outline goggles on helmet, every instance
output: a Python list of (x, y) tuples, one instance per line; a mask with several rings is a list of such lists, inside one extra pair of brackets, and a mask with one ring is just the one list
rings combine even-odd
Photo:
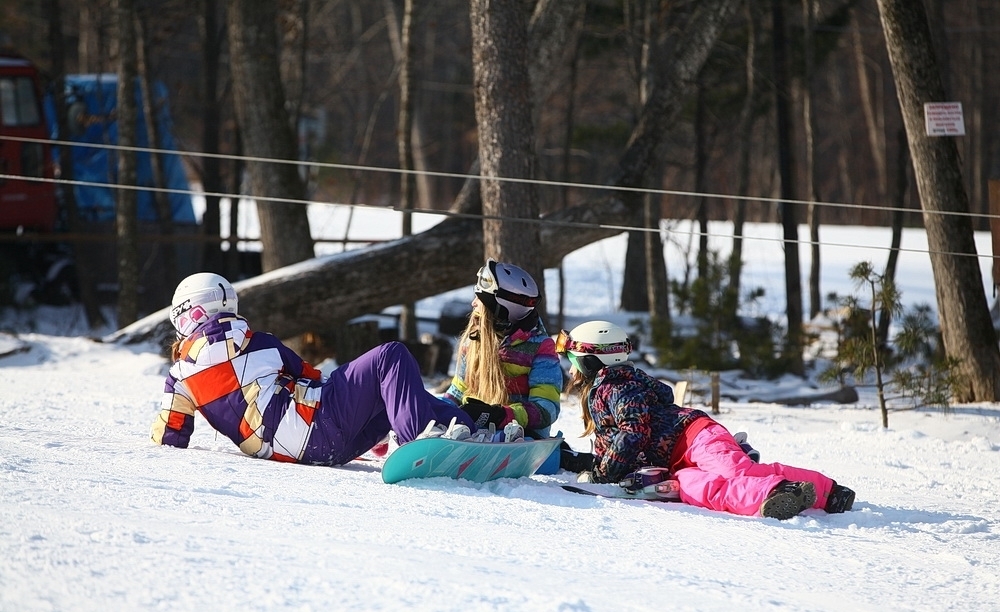
[(477, 273), (477, 278), (476, 291), (486, 293), (495, 294), (499, 287), (493, 270), (496, 264), (495, 260), (489, 259), (486, 265), (482, 266)]
[(594, 344), (576, 341), (572, 339), (569, 333), (565, 330), (561, 330), (556, 340), (556, 352), (561, 354), (564, 353), (569, 353), (569, 357), (572, 363), (573, 353), (601, 355), (620, 353), (631, 353), (632, 347), (629, 339), (621, 342), (602, 344)]

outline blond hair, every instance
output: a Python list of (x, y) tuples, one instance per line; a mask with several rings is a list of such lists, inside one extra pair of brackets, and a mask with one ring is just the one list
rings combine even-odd
[(499, 353), (503, 336), (494, 330), (492, 316), (481, 308), (475, 308), (471, 314), (467, 325), (461, 337), (461, 344), (466, 345), (465, 393), (466, 397), (474, 397), (490, 404), (507, 405), (509, 400), (507, 385), (507, 379)]
[(585, 437), (595, 433), (596, 426), (589, 408), (589, 396), (595, 382), (595, 377), (587, 377), (577, 370), (573, 369), (573, 374), (567, 385), (567, 392), (570, 393), (578, 392), (580, 394), (581, 414), (584, 425), (584, 430), (580, 437)]

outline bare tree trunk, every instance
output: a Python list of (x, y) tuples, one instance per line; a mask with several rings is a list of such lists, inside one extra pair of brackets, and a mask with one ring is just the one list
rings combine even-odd
[[(59, 135), (69, 134), (65, 92), (65, 38), (63, 34), (61, 5), (60, 0), (48, 0), (49, 38), (52, 60), (52, 74), (54, 82), (54, 99)], [(95, 290), (95, 282), (92, 265), (87, 255), (90, 250), (83, 241), (73, 241), (71, 245), (81, 300), (89, 327), (93, 329), (107, 323), (101, 311)], [(63, 201), (67, 211), (69, 230), (73, 235), (80, 235), (82, 230), (73, 186), (67, 184), (62, 191)], [(74, 176), (71, 147), (65, 146), (59, 148), (61, 174), (62, 178), (72, 180)]]
[(696, 103), (694, 125), (695, 138), (694, 151), (694, 190), (696, 194), (695, 218), (698, 224), (697, 275), (699, 279), (707, 279), (709, 255), (708, 234), (709, 236), (707, 202), (704, 194), (707, 190), (707, 175), (708, 149), (706, 133), (707, 129), (705, 113), (705, 88), (703, 83), (699, 82), (696, 87)]
[[(528, 39), (528, 16), (520, 0), (472, 0), (470, 14), (472, 27), (474, 90), (482, 181), (481, 189), (484, 217), (485, 256), (517, 264), (530, 273), (543, 292), (544, 277), (539, 255), (538, 225), (532, 221), (538, 218), (537, 192), (533, 184), (507, 181), (501, 179), (529, 179), (535, 177), (534, 136), (532, 121), (532, 100), (527, 61)], [(524, 219), (532, 222), (519, 224), (515, 219)]]
[[(402, 215), (402, 237), (412, 235), (412, 217), (409, 211), (414, 208), (414, 200), (416, 196), (416, 181), (413, 173), (414, 161), (412, 136), (414, 109), (414, 81), (415, 55), (416, 51), (413, 36), (414, 11), (413, 0), (403, 0), (403, 11), (399, 31), (399, 51), (396, 58), (399, 66), (398, 80), (400, 93), (397, 126), (397, 143), (400, 166), (400, 195), (399, 208), (404, 211)], [(417, 340), (417, 325), (414, 302), (403, 304), (399, 325), (400, 337), (404, 340)], [(386, 0), (388, 15), (394, 15), (393, 0)], [(394, 29), (390, 23), (390, 31)]]
[[(905, 129), (901, 128), (897, 136), (897, 164), (896, 187), (894, 197), (894, 208), (892, 216), (891, 239), (889, 254), (883, 275), (883, 278), (894, 283), (899, 253), (902, 237), (908, 182), (908, 171), (910, 163)], [(880, 310), (876, 338), (876, 346), (881, 350), (887, 345), (890, 325), (892, 320), (892, 313), (890, 309), (884, 308)]]
[[(855, 201), (854, 186), (851, 176), (848, 157), (850, 149), (850, 140), (846, 130), (838, 130), (835, 136), (837, 147), (837, 156), (836, 160), (838, 183), (841, 193), (841, 201)], [(827, 73), (828, 89), (831, 93), (832, 107), (840, 111), (846, 111), (842, 92), (844, 85), (844, 78), (839, 63), (828, 67)]]
[[(566, 97), (567, 101), (564, 116), (564, 138), (561, 165), (561, 179), (564, 183), (559, 190), (560, 202), (559, 209), (565, 209), (569, 207), (569, 188), (567, 184), (570, 178), (571, 153), (574, 127), (574, 115), (579, 59), (579, 31), (583, 28), (584, 13), (580, 11), (573, 27), (577, 34), (573, 38), (572, 52), (569, 59), (568, 85), (566, 91)], [(559, 289), (557, 315), (555, 329), (565, 329), (565, 299), (566, 293), (564, 263), (560, 260), (558, 268), (558, 275)], [(536, 109), (540, 106), (537, 102), (537, 88), (533, 88), (536, 94)], [(534, 85), (537, 75), (533, 73), (532, 80)], [(532, 31), (532, 40), (536, 39)]]
[(232, 279), (241, 277), (246, 272), (243, 268), (238, 249), (239, 235), (239, 217), (240, 203), (243, 193), (244, 164), (241, 158), (243, 154), (242, 135), (237, 125), (234, 137), (235, 142), (234, 151), (235, 158), (232, 163), (232, 183), (230, 201), (229, 236), (229, 248), (226, 254), (226, 267), (228, 278)]
[[(1000, 65), (1000, 45), (995, 44), (995, 34), (985, 27), (980, 36), (983, 57), (979, 76), (983, 93), (983, 117), (982, 115), (985, 182), (989, 185), (989, 181), (1000, 179), (1000, 79), (995, 66)], [(994, 0), (979, 0), (979, 14), (983, 23), (994, 26), (1000, 22), (1000, 8)], [(986, 210), (991, 210), (989, 201)]]
[(816, 176), (814, 131), (815, 133), (814, 116), (812, 107), (814, 63), (813, 31), (815, 19), (815, 8), (813, 0), (802, 0), (804, 63), (805, 69), (802, 84), (802, 118), (805, 140), (805, 192), (809, 203), (807, 211), (807, 222), (810, 238), (810, 263), (809, 286), (810, 319), (814, 318), (822, 309), (822, 303), (820, 281), (821, 262), (820, 235), (820, 208), (815, 204), (819, 199), (815, 186)]
[(959, 402), (1000, 400), (1000, 352), (988, 309), (973, 235), (956, 143), (949, 137), (929, 137), (924, 130), (923, 103), (945, 100), (945, 94), (937, 67), (925, 10), (922, 3), (905, 0), (877, 0), (881, 19), (905, 125), (926, 227), (943, 341), (947, 355), (958, 360), (967, 386), (956, 393), (955, 398)]
[[(120, 327), (128, 326), (138, 318), (138, 237), (136, 204), (137, 192), (129, 187), (137, 185), (135, 151), (119, 150), (118, 155), (118, 183), (127, 188), (117, 190), (116, 205), (116, 218), (118, 273), (118, 323)], [(137, 72), (136, 63), (135, 9), (133, 0), (114, 0), (113, 12), (117, 26), (117, 47), (119, 63), (117, 93), (117, 109), (118, 143), (120, 147), (134, 147), (137, 117), (135, 89)]]
[[(297, 159), (295, 138), (285, 106), (284, 90), (280, 78), (278, 41), (276, 29), (277, 6), (269, 0), (230, 0), (228, 4), (228, 29), (234, 97), (246, 154), (255, 160), (247, 162), (252, 196), (256, 198), (261, 233), (263, 270), (268, 271), (312, 258), (314, 249), (304, 202), (306, 197), (305, 186), (293, 161)], [(274, 199), (292, 200), (287, 202)]]
[[(970, 46), (971, 66), (966, 76), (969, 86), (969, 153), (967, 165), (970, 169), (969, 179), (972, 211), (987, 216), (990, 212), (988, 193), (986, 152), (985, 143), (987, 137), (985, 133), (985, 88), (984, 51), (981, 36), (970, 36), (966, 42)], [(976, 23), (984, 23), (982, 13), (977, 3), (971, 6)], [(988, 219), (978, 218), (974, 229), (983, 230), (989, 229)], [(990, 65), (988, 70), (994, 70), (996, 65)]]
[[(648, 311), (650, 307), (648, 281), (650, 277), (648, 239), (649, 233), (645, 231), (634, 230), (627, 232), (627, 240), (624, 271), (620, 293), (619, 306), (623, 311)], [(653, 17), (652, 4), (657, 0), (637, 0), (639, 17), (639, 27), (634, 26), (630, 1), (623, 4), (627, 36), (628, 56), (639, 56), (638, 77), (638, 102), (640, 110), (647, 99), (650, 87), (652, 46), (656, 43), (653, 39)], [(626, 221), (629, 226), (647, 228), (650, 221), (648, 194), (642, 195), (632, 193), (624, 196), (635, 202), (633, 216)], [(639, 46), (639, 52), (635, 51), (634, 46)]]
[(888, 183), (886, 161), (886, 151), (884, 127), (884, 114), (880, 97), (877, 101), (872, 93), (866, 65), (863, 40), (860, 31), (860, 24), (855, 22), (852, 32), (855, 63), (857, 74), (859, 90), (868, 138), (870, 152), (876, 175), (877, 183), (876, 188), (877, 200), (876, 205), (880, 207), (886, 206), (887, 200)]
[[(644, 238), (646, 303), (649, 316), (651, 330), (656, 330), (663, 324), (670, 321), (669, 302), (669, 284), (663, 245), (660, 229), (662, 196), (646, 192), (642, 199)], [(645, 38), (643, 49), (641, 72), (643, 77), (640, 100), (645, 105), (654, 86), (650, 81), (653, 76), (653, 63), (664, 61), (661, 42), (667, 38), (662, 34), (663, 25), (657, 17), (665, 13), (666, 3), (658, 0), (646, 0), (644, 4), (645, 22), (644, 26)], [(646, 178), (646, 186), (662, 186), (662, 169), (651, 173)], [(660, 7), (665, 11), (657, 11)]]
[[(756, 58), (758, 19), (755, 3), (749, 1), (746, 5), (747, 35), (747, 47), (745, 61), (746, 92), (740, 114), (737, 132), (740, 136), (739, 141), (739, 174), (737, 194), (741, 196), (748, 195), (750, 179), (751, 161), (751, 148), (753, 129), (753, 112), (756, 99)], [(729, 286), (736, 298), (733, 303), (738, 308), (740, 294), (742, 266), (743, 229), (746, 216), (746, 199), (736, 199), (733, 220), (733, 245), (729, 265)], [(731, 316), (737, 316), (735, 310)]]
[[(202, 45), (202, 151), (210, 155), (201, 159), (201, 179), (205, 193), (206, 208), (202, 220), (202, 232), (205, 237), (218, 238), (221, 234), (220, 197), (214, 194), (223, 192), (220, 160), (213, 155), (220, 153), (221, 111), (218, 91), (220, 58), (222, 51), (223, 35), (220, 31), (217, 0), (202, 0), (202, 17), (200, 21)], [(203, 270), (223, 272), (225, 268), (220, 242), (213, 241), (203, 242), (201, 261)], [(231, 243), (231, 248), (235, 248), (235, 243)]]
[(138, 80), (142, 97), (144, 125), (148, 147), (154, 150), (149, 155), (153, 179), (153, 187), (158, 188), (151, 192), (158, 218), (158, 226), (160, 234), (168, 239), (154, 246), (154, 252), (159, 251), (163, 257), (163, 264), (160, 271), (162, 282), (165, 286), (172, 286), (179, 281), (177, 266), (176, 245), (170, 238), (174, 233), (173, 214), (169, 195), (160, 191), (166, 184), (163, 173), (161, 159), (162, 139), (157, 126), (156, 115), (158, 108), (149, 83), (146, 42), (142, 20), (137, 13), (135, 23)]
[(802, 304), (798, 236), (795, 206), (791, 201), (795, 198), (794, 170), (792, 156), (791, 113), (789, 107), (789, 81), (786, 62), (787, 52), (783, 0), (773, 0), (772, 8), (774, 49), (776, 108), (779, 166), (781, 181), (781, 199), (780, 207), (785, 253), (785, 269), (787, 340), (784, 353), (791, 373), (800, 375), (804, 373), (802, 354)]

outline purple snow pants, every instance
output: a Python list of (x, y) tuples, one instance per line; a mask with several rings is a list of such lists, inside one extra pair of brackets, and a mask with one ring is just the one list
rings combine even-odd
[(815, 471), (783, 465), (779, 463), (757, 464), (749, 458), (726, 428), (717, 423), (712, 423), (699, 432), (689, 444), (680, 462), (684, 467), (675, 471), (675, 477), (679, 483), (681, 501), (692, 505), (741, 515), (752, 516), (758, 515), (760, 506), (772, 490), (783, 480), (812, 482), (815, 487), (817, 498), (814, 508), (823, 508), (833, 484), (831, 479)]
[(317, 446), (326, 446), (329, 459), (321, 462), (337, 465), (350, 461), (371, 448), (393, 430), (400, 444), (413, 441), (432, 420), (447, 426), (453, 417), (474, 429), (474, 422), (462, 409), (429, 393), (425, 388), (416, 360), (401, 342), (390, 342), (374, 348), (335, 370), (324, 384), (321, 397), (322, 407), (315, 423), (316, 429), (310, 436), (307, 453), (313, 456), (312, 450), (323, 451)]

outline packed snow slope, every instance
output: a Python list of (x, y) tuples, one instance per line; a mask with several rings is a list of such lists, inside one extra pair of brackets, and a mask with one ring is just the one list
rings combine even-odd
[[(618, 611), (622, 610), (941, 611), (1000, 611), (1000, 406), (957, 405), (949, 415), (927, 409), (893, 412), (885, 430), (870, 395), (857, 404), (799, 407), (723, 401), (718, 419), (733, 431), (745, 430), (764, 459), (818, 469), (858, 492), (853, 511), (839, 516), (812, 510), (788, 521), (734, 516), (683, 505), (590, 498), (559, 489), (574, 477), (568, 473), (480, 484), (442, 479), (382, 484), (377, 462), (356, 461), (338, 468), (291, 465), (246, 457), (199, 418), (189, 450), (155, 446), (148, 441), (168, 366), (155, 346), (111, 346), (76, 336), (65, 312), (36, 311), (27, 319), (7, 312), (0, 324), (19, 333), (0, 336), (0, 609), (0, 611), (213, 610), (495, 610)], [(568, 306), (577, 317), (627, 316), (612, 312), (625, 251), (621, 236), (567, 257)], [(887, 235), (846, 227), (841, 234), (824, 229), (824, 249), (824, 291), (850, 289), (845, 270), (862, 257), (884, 261), (884, 252), (865, 253), (858, 244), (888, 244)], [(780, 239), (747, 243), (747, 285), (769, 290), (762, 312), (780, 312)], [(924, 239), (906, 234), (899, 278), (904, 299), (934, 294)], [(557, 427), (576, 448), (585, 448), (577, 397), (565, 398)], [(667, 265), (677, 274), (683, 264), (672, 258)], [(470, 299), (469, 290), (449, 297)]]
[[(836, 516), (813, 510), (788, 521), (734, 516), (683, 505), (597, 499), (561, 491), (570, 474), (477, 484), (441, 479), (383, 485), (377, 463), (357, 461), (339, 468), (291, 465), (246, 457), (199, 418), (190, 449), (153, 446), (148, 439), (167, 365), (154, 348), (109, 346), (85, 339), (26, 334), (19, 339), (26, 350), (0, 359), (0, 581), (0, 610), (397, 610), (998, 610), (1000, 587), (1000, 411), (995, 407), (962, 406), (949, 415), (918, 411), (893, 413), (886, 431), (871, 407), (830, 405), (796, 408), (757, 404), (723, 404), (719, 419), (732, 430), (746, 430), (764, 458), (818, 469), (859, 492), (854, 511)], [(558, 426), (579, 447), (579, 408), (574, 398), (566, 401)]]

